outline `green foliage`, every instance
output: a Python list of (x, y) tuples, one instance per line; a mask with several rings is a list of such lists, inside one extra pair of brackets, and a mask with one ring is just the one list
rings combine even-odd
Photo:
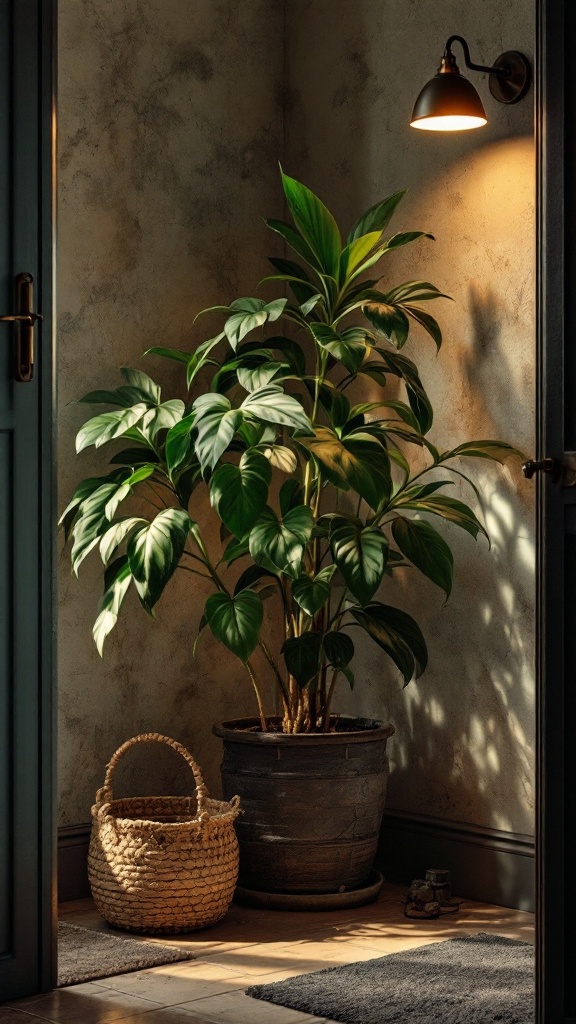
[(263, 615), (262, 601), (258, 595), (250, 590), (244, 590), (233, 597), (225, 593), (211, 594), (206, 601), (205, 616), (213, 635), (245, 664), (257, 646)]
[[(290, 298), (241, 297), (201, 312), (219, 322), (220, 330), (187, 351), (161, 346), (149, 348), (148, 355), (174, 362), (182, 371), (182, 396), (162, 401), (160, 387), (140, 369), (122, 368), (123, 382), (114, 390), (94, 390), (79, 401), (107, 409), (87, 420), (77, 435), (77, 452), (112, 444), (109, 472), (80, 482), (60, 519), (67, 539), (72, 537), (71, 558), (74, 573), (97, 547), (103, 564), (104, 590), (93, 632), (98, 651), (116, 624), (124, 598), (132, 583), (143, 607), (151, 614), (177, 568), (194, 576), (192, 594), (210, 592), (191, 649), (205, 636), (205, 628), (246, 666), (264, 717), (262, 671), (277, 683), (285, 731), (329, 729), (332, 696), (339, 677), (354, 687), (354, 643), (347, 630), (360, 628), (385, 652), (406, 684), (425, 670), (428, 651), (420, 627), (405, 611), (377, 599), (383, 588), (394, 588), (394, 576), (412, 568), (437, 585), (448, 598), (453, 584), (453, 553), (436, 525), (455, 524), (475, 539), (486, 532), (475, 510), (445, 491), (456, 477), (473, 485), (460, 467), (463, 459), (476, 458), (501, 462), (520, 453), (507, 443), (493, 440), (467, 441), (443, 451), (428, 439), (434, 412), (414, 360), (404, 353), (426, 335), (439, 351), (443, 337), (437, 320), (421, 305), (448, 297), (432, 283), (417, 279), (386, 287), (379, 280), (392, 253), (401, 246), (424, 244), (433, 237), (423, 230), (387, 234), (388, 225), (405, 191), (398, 191), (373, 206), (354, 223), (343, 241), (331, 211), (308, 188), (282, 172), (283, 195), (293, 223), (272, 219), (265, 223), (290, 246), (295, 258), (270, 258), (273, 273), (263, 279), (289, 291)], [(211, 552), (199, 526), (209, 511), (220, 525), (220, 548)], [(288, 334), (272, 334), (281, 320)], [(412, 586), (415, 577), (409, 572), (402, 582)]]

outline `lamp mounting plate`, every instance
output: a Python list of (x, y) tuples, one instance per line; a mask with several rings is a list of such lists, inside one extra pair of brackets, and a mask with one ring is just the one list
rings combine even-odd
[(494, 73), (489, 76), (489, 88), (492, 95), (497, 101), (506, 104), (518, 103), (528, 92), (531, 82), (531, 66), (527, 57), (519, 51), (505, 51), (494, 63), (494, 68), (509, 72), (506, 76)]

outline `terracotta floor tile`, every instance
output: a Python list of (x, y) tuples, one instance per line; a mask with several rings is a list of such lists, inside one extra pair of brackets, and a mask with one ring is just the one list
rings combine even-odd
[(200, 998), (242, 988), (242, 980), (237, 972), (222, 965), (200, 960), (180, 965), (170, 965), (106, 979), (105, 984), (118, 991), (135, 994), (167, 1006), (172, 1006)]
[[(351, 962), (372, 959), (393, 952), (477, 931), (490, 931), (531, 941), (533, 937), (533, 915), (467, 901), (458, 915), (448, 915), (436, 921), (415, 921), (404, 918), (402, 900), (406, 886), (385, 885), (376, 903), (355, 910), (321, 913), (276, 912), (233, 905), (228, 916), (212, 928), (179, 936), (138, 937), (147, 942), (170, 944), (196, 952), (196, 959), (111, 978), (61, 991), (55, 995), (12, 1005), (20, 1010), (18, 1017), (0, 1024), (25, 1024), (41, 1018), (68, 1024), (107, 1024), (116, 1020), (126, 1024), (187, 1024), (317, 1024), (321, 1019), (245, 997), (243, 989), (255, 981), (274, 981)], [(103, 931), (107, 927), (88, 899), (69, 906), (62, 916), (69, 922)]]
[(230, 993), (207, 998), (192, 1004), (185, 1004), (182, 1008), (188, 1008), (192, 1011), (201, 1014), (211, 1022), (231, 1024), (319, 1024), (323, 1019), (251, 998), (242, 993)]
[(0, 1006), (0, 1024), (41, 1024), (41, 1018), (10, 1006)]
[(213, 1024), (213, 1022), (204, 1017), (199, 1016), (186, 1009), (178, 1007), (172, 1007), (168, 1008), (159, 1008), (143, 1013), (132, 1015), (122, 1019), (122, 1024)]
[(83, 985), (64, 988), (28, 999), (16, 1001), (10, 1005), (29, 1012), (52, 1022), (66, 1022), (66, 1024), (86, 1023), (109, 1024), (135, 1013), (156, 1008), (158, 1004), (153, 1001), (134, 995), (121, 992), (95, 984), (88, 983)]

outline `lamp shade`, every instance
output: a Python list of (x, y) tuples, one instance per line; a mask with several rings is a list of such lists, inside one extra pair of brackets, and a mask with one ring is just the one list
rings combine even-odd
[(439, 72), (422, 89), (416, 101), (410, 123), (412, 127), (426, 130), (445, 131), (465, 130), (483, 126), (488, 122), (481, 99), (471, 82), (459, 73), (448, 73)]

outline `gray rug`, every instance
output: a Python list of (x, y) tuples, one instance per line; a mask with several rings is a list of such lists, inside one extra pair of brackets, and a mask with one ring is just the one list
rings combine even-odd
[(496, 1024), (534, 1024), (534, 1009), (533, 949), (529, 944), (486, 933), (478, 933), (347, 966), (333, 968), (272, 984), (254, 986), (246, 990), (250, 996), (346, 1024)]
[(95, 931), (60, 921), (58, 925), (58, 986), (62, 987), (88, 981), (195, 958), (195, 954), (172, 946), (117, 936), (108, 932)]

